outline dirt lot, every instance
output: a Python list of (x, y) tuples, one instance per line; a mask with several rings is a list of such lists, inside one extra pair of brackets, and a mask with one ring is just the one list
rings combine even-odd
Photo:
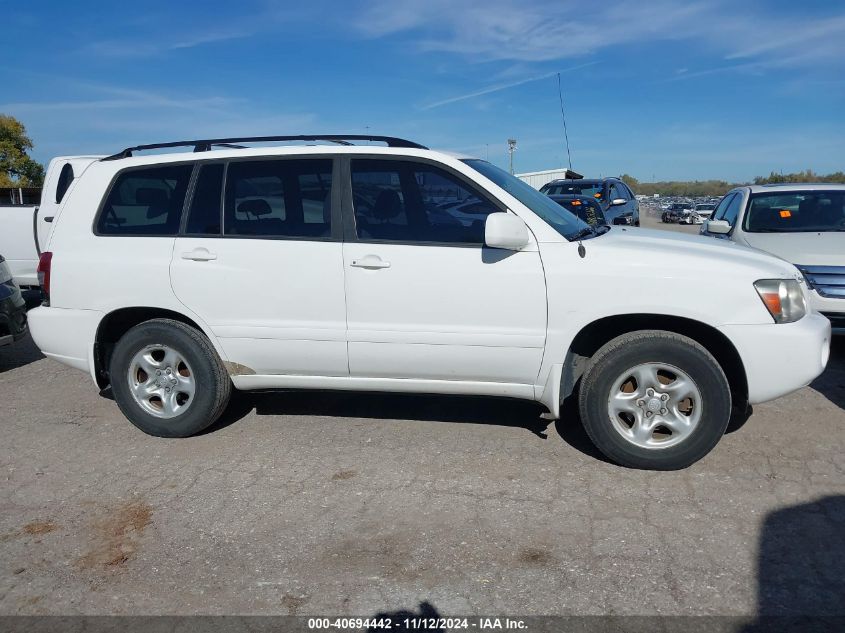
[(807, 389), (756, 408), (748, 422), (729, 433), (711, 455), (685, 472), (657, 473), (624, 470), (600, 459), (571, 415), (547, 427), (532, 404), (468, 398), (359, 394), (282, 393), (240, 397), (221, 424), (199, 438), (166, 441), (143, 435), (122, 418), (113, 402), (98, 395), (86, 375), (42, 358), (29, 340), (0, 354), (0, 614), (210, 613), (371, 615), (430, 603), (440, 614), (845, 614), (845, 341), (837, 340), (828, 371)]

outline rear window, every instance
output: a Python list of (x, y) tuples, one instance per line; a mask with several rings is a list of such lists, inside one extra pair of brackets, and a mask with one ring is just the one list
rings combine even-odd
[(179, 230), (182, 211), (193, 165), (187, 164), (127, 170), (119, 174), (103, 204), (97, 224), (97, 234), (110, 235), (175, 236)]

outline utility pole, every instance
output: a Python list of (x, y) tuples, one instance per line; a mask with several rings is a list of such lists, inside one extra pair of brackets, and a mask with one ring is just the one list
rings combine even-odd
[(514, 175), (513, 159), (513, 155), (517, 147), (517, 140), (510, 137), (507, 141), (508, 145), (508, 149), (510, 160), (510, 173)]

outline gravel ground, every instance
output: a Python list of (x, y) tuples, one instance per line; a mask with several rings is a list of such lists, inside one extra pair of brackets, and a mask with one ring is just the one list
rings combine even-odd
[[(845, 340), (836, 340), (829, 368), (812, 386), (756, 408), (747, 423), (731, 430), (710, 456), (683, 472), (659, 473), (626, 470), (606, 462), (596, 453), (571, 413), (548, 427), (532, 404), (488, 399), (344, 393), (288, 393), (241, 395), (220, 424), (201, 436), (180, 441), (146, 437), (123, 419), (112, 401), (98, 395), (86, 375), (43, 358), (28, 340), (0, 351), (0, 614), (358, 614), (418, 609), (425, 600), (440, 614), (845, 614)], [(666, 227), (696, 232), (698, 227)]]

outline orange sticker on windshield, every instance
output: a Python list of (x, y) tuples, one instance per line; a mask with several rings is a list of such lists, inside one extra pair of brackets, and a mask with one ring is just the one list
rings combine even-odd
[(791, 217), (791, 211), (784, 209), (779, 212), (781, 218), (787, 218)]
[(595, 196), (593, 197), (597, 198), (601, 198), (602, 194), (601, 193), (597, 193), (593, 195)]

